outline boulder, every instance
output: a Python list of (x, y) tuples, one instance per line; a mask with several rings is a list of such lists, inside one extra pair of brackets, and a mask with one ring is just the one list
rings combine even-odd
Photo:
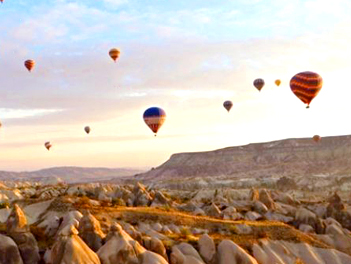
[(253, 206), (253, 210), (257, 212), (257, 213), (264, 214), (268, 212), (268, 207), (267, 209), (266, 205), (261, 202), (256, 200), (255, 202), (254, 200)]
[(201, 208), (197, 207), (192, 213), (193, 215), (198, 216), (206, 216), (206, 213)]
[(97, 253), (100, 259), (102, 264), (127, 263), (134, 264), (138, 264), (138, 260), (137, 256), (140, 251), (144, 252), (143, 248), (126, 233), (119, 224), (114, 223), (111, 227), (110, 231), (106, 238), (106, 243), (99, 249)]
[(273, 200), (270, 195), (266, 189), (261, 189), (259, 193), (259, 201), (260, 201), (267, 206), (266, 207), (270, 210), (272, 210), (276, 209), (276, 206)]
[(253, 188), (251, 188), (249, 195), (249, 200), (254, 201), (260, 200), (259, 199), (259, 191), (257, 189)]
[(148, 206), (151, 204), (152, 200), (152, 198), (146, 189), (145, 186), (138, 182), (135, 186), (133, 190), (134, 198), (135, 196), (134, 202), (134, 206)]
[(27, 224), (27, 220), (23, 212), (19, 206), (16, 203), (6, 223), (7, 230), (6, 230), (8, 234), (16, 243), (20, 252), (24, 264), (37, 264), (40, 258), (39, 253), (39, 249), (35, 238), (32, 233), (29, 232), (29, 227)]
[(213, 240), (208, 234), (205, 234), (201, 236), (198, 241), (198, 246), (200, 255), (205, 262), (207, 264), (213, 264), (215, 260), (216, 252), (216, 248), (215, 244)]
[(204, 208), (204, 210), (207, 216), (216, 217), (218, 218), (221, 217), (221, 212), (219, 208), (213, 203), (211, 205)]
[(245, 214), (245, 219), (251, 221), (255, 221), (261, 219), (262, 219), (262, 215), (261, 215), (256, 212), (250, 211)]
[(153, 252), (149, 251), (144, 251), (144, 252), (138, 255), (139, 264), (168, 264), (168, 262), (161, 256)]
[(92, 250), (96, 252), (102, 245), (103, 239), (105, 236), (101, 229), (100, 223), (88, 210), (83, 216), (80, 221), (79, 228), (79, 235), (83, 240)]
[[(170, 263), (173, 264), (205, 264), (194, 248), (191, 249), (192, 246), (188, 245), (191, 247), (186, 246), (182, 248), (178, 245), (172, 247), (172, 251), (170, 255)], [(185, 244), (187, 243), (183, 243), (181, 244)]]
[(236, 208), (232, 206), (229, 206), (223, 210), (222, 213), (222, 218), (226, 220), (235, 220), (236, 217), (238, 213), (237, 212)]
[(159, 239), (154, 237), (152, 238), (148, 237), (144, 237), (143, 240), (145, 248), (148, 250), (156, 253), (163, 257), (166, 261), (168, 261), (168, 257), (166, 251), (166, 250), (163, 244)]
[(258, 264), (258, 262), (243, 249), (233, 242), (229, 240), (223, 240), (218, 246), (217, 259), (218, 257), (218, 264)]
[(78, 235), (78, 230), (72, 225), (67, 225), (59, 232), (58, 237), (52, 248), (50, 256), (52, 264), (66, 264), (68, 263), (73, 264), (80, 264), (84, 263), (95, 264), (100, 264), (99, 258), (95, 252), (90, 249)]
[(309, 233), (311, 234), (315, 233), (315, 232), (312, 226), (305, 224), (300, 224), (299, 229), (301, 231), (305, 233)]
[(27, 224), (27, 220), (23, 212), (20, 207), (16, 204), (14, 204), (14, 206), (6, 222), (6, 230), (8, 233), (17, 232), (29, 232), (29, 228)]
[(18, 248), (16, 244), (10, 237), (0, 234), (0, 264), (23, 264), (23, 262)]

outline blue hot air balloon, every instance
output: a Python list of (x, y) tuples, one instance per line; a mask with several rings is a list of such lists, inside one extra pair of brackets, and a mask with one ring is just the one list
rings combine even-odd
[(164, 110), (158, 107), (152, 107), (150, 108), (149, 108), (144, 112), (143, 117), (144, 121), (155, 134), (155, 137), (160, 127), (162, 126), (166, 119), (166, 114)]

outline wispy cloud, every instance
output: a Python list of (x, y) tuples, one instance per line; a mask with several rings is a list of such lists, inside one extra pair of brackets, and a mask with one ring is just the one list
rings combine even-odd
[(42, 116), (54, 113), (62, 112), (64, 110), (62, 109), (16, 109), (0, 108), (0, 115), (2, 119), (18, 119), (31, 117), (38, 116)]

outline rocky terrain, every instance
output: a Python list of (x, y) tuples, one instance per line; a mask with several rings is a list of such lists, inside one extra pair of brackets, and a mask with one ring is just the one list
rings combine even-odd
[(309, 263), (351, 263), (351, 207), (349, 203), (348, 192), (305, 191), (303, 195), (288, 186), (292, 183), (290, 178), (280, 178), (280, 184), (285, 188), (284, 192), (273, 188), (229, 188), (193, 190), (173, 190), (160, 189), (139, 183), (131, 185), (91, 183), (87, 184), (65, 184), (45, 185), (41, 183), (17, 182), (0, 183), (0, 255), (0, 263), (93, 263), (192, 264), (281, 263)]
[(64, 167), (21, 173), (0, 172), (0, 194), (0, 263), (40, 263), (63, 264), (69, 263), (184, 264), (234, 264), (238, 263), (277, 264), (351, 263), (351, 180), (349, 162), (351, 158), (351, 136), (323, 138), (318, 144), (309, 139), (291, 139), (199, 153), (174, 154), (165, 164), (146, 172), (127, 177), (132, 171), (107, 169)]

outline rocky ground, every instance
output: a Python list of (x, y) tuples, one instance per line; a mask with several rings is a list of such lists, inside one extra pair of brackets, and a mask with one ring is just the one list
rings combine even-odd
[(0, 264), (19, 263), (128, 263), (217, 264), (256, 263), (269, 264), (298, 263), (315, 264), (319, 263), (351, 263), (351, 208), (348, 204), (348, 192), (339, 187), (339, 192), (324, 190), (297, 190), (298, 184), (287, 177), (276, 180), (274, 187), (260, 185), (260, 188), (233, 187), (190, 189), (159, 189), (155, 185), (145, 186), (139, 183), (129, 185), (107, 184), (91, 184), (69, 185), (62, 183), (52, 185), (24, 182), (0, 182), (0, 244)]

